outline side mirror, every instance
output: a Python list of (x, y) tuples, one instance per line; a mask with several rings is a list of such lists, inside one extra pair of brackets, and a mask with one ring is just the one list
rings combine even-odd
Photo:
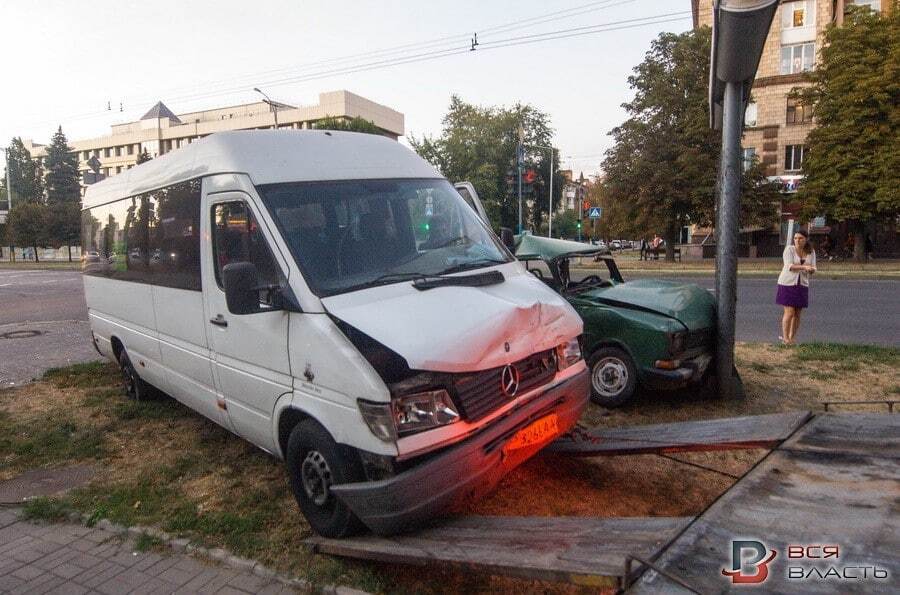
[(260, 311), (258, 283), (258, 273), (255, 265), (250, 262), (235, 262), (224, 266), (222, 272), (227, 306), (230, 313), (238, 315), (251, 314)]
[(502, 242), (511, 252), (515, 253), (515, 241), (513, 232), (510, 228), (502, 227), (500, 230), (500, 238)]

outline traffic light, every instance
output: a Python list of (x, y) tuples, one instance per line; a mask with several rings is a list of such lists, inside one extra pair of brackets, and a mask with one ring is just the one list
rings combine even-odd
[(583, 211), (587, 211), (591, 208), (591, 204), (589, 200), (584, 200), (582, 204), (583, 207)]
[(522, 174), (522, 182), (523, 186), (522, 190), (523, 196), (531, 196), (534, 192), (534, 185), (537, 179), (537, 172), (533, 169), (525, 169)]
[(582, 228), (582, 220), (580, 219), (578, 219), (576, 223), (577, 231), (578, 229), (579, 233)]

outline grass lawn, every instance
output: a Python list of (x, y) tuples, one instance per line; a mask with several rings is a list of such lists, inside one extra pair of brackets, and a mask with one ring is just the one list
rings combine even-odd
[[(379, 592), (437, 593), (442, 592), (572, 593), (587, 592), (567, 585), (540, 583), (457, 571), (357, 562), (310, 554), (301, 543), (311, 533), (290, 495), (283, 464), (169, 398), (139, 403), (125, 400), (113, 364), (93, 363), (52, 371), (40, 382), (0, 391), (0, 481), (35, 467), (54, 467), (77, 462), (95, 462), (101, 470), (92, 483), (63, 497), (31, 501), (26, 510), (33, 518), (60, 519), (71, 509), (127, 525), (150, 525), (210, 547), (220, 546), (285, 572), (323, 584), (342, 584)], [(657, 456), (651, 455), (580, 459), (539, 455), (509, 475), (491, 495), (459, 513), (508, 515), (657, 516), (697, 515), (766, 452), (750, 450)], [(739, 344), (736, 358), (747, 390), (745, 402), (701, 400), (689, 393), (647, 393), (624, 408), (610, 411), (591, 405), (581, 422), (589, 426), (618, 426), (805, 409), (821, 410), (821, 401), (897, 399), (900, 392), (900, 349), (808, 343), (794, 348), (758, 344)], [(149, 536), (142, 547), (157, 546)]]
[(65, 261), (36, 262), (32, 261), (20, 261), (12, 262), (4, 260), (0, 262), (0, 270), (81, 270), (81, 262), (77, 260), (70, 263)]

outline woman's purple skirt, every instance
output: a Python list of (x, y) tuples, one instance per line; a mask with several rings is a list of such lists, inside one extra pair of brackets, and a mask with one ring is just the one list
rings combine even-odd
[(787, 286), (778, 284), (776, 299), (776, 303), (779, 305), (797, 308), (808, 308), (808, 287), (801, 284)]

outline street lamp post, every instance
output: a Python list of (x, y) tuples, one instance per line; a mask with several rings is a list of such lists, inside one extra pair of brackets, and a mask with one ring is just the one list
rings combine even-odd
[(741, 142), (744, 114), (763, 48), (779, 0), (714, 0), (709, 90), (710, 126), (722, 129), (722, 143), (716, 218), (716, 277), (717, 315), (716, 372), (719, 382), (719, 391), (724, 398), (742, 396), (740, 380), (734, 373), (734, 362), (737, 256), (742, 169), (741, 164)]
[(273, 112), (274, 116), (274, 120), (275, 130), (278, 130), (278, 123), (277, 110), (278, 112), (277, 104), (270, 99), (266, 93), (255, 87), (256, 88), (252, 89), (260, 94), (264, 97), (264, 102), (268, 104), (271, 108)]
[[(12, 192), (10, 178), (9, 155), (9, 147), (4, 148), (5, 164), (5, 175), (7, 199), (7, 207), (6, 224), (9, 220), (9, 214), (11, 211), (11, 198)], [(10, 261), (14, 261), (15, 258), (13, 246), (9, 246), (10, 252)]]

